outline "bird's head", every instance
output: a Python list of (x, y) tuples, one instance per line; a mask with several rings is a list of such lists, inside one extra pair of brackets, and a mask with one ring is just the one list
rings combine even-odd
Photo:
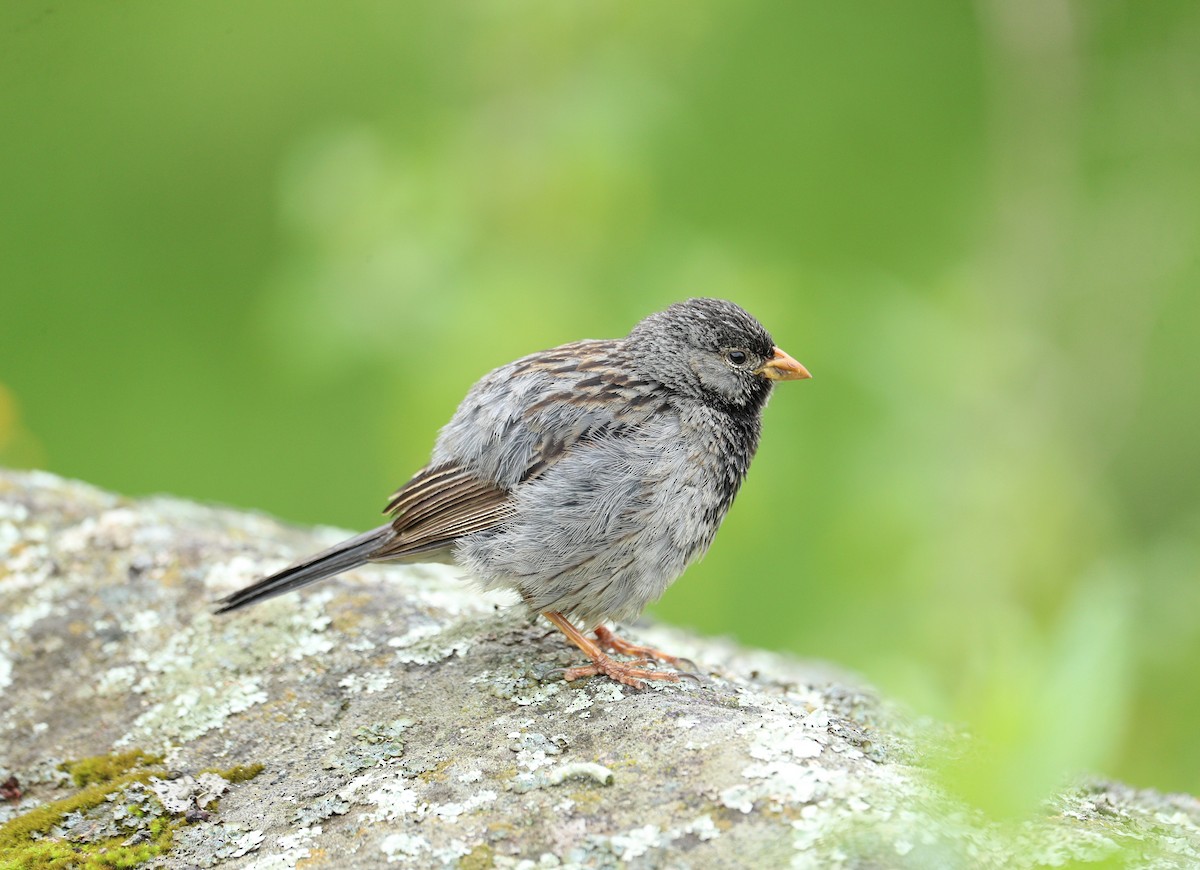
[(771, 336), (757, 320), (737, 305), (721, 299), (698, 298), (677, 303), (638, 322), (626, 340), (638, 369), (678, 393), (724, 410), (757, 412), (765, 403), (775, 381), (811, 378), (806, 368), (775, 345)]

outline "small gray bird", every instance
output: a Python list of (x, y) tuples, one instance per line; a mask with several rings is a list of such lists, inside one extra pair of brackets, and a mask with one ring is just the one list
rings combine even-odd
[[(218, 613), (234, 610), (371, 562), (451, 562), (468, 570), (484, 588), (514, 588), (532, 613), (542, 614), (588, 656), (592, 664), (565, 670), (566, 680), (599, 674), (639, 689), (643, 679), (678, 680), (676, 673), (639, 668), (653, 658), (679, 667), (679, 658), (617, 638), (602, 623), (633, 619), (709, 547), (745, 476), (759, 443), (762, 412), (775, 381), (810, 378), (807, 369), (779, 348), (759, 322), (731, 301), (701, 298), (678, 303), (639, 322), (624, 339), (578, 341), (525, 357), (488, 373), (473, 386), (435, 442), (430, 462), (392, 496), (386, 507), (388, 523), (300, 561), (221, 600)], [(604, 650), (637, 656), (635, 661), (614, 660)], [(594, 641), (576, 626), (594, 627)]]

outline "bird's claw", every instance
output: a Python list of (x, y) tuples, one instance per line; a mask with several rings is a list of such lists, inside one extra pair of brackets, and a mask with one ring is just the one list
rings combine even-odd
[(539, 664), (533, 666), (530, 670), (530, 675), (539, 682), (546, 682), (561, 679), (566, 671), (568, 667), (560, 666), (553, 667), (547, 664)]
[(652, 660), (665, 663), (677, 670), (700, 670), (695, 662), (687, 658), (674, 656), (652, 647), (634, 643), (618, 636), (608, 628), (601, 625), (594, 628), (594, 634), (599, 645), (607, 651), (630, 655), (637, 656), (641, 662)]
[(563, 671), (563, 679), (568, 682), (591, 676), (604, 676), (635, 689), (645, 689), (645, 680), (669, 681), (674, 682), (680, 680), (680, 675), (665, 671), (647, 670), (636, 665), (646, 664), (646, 660), (636, 660), (629, 662), (621, 662), (605, 657), (588, 665), (569, 668)]

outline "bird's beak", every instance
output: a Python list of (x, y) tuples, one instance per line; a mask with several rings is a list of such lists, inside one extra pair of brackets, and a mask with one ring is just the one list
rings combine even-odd
[(772, 380), (787, 380), (808, 379), (812, 377), (808, 370), (800, 363), (778, 347), (773, 347), (773, 356), (754, 372)]

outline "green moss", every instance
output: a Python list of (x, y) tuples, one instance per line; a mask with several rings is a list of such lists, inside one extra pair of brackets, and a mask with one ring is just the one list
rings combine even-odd
[(213, 773), (232, 783), (239, 783), (251, 780), (260, 774), (264, 768), (264, 764), (260, 763), (237, 765), (226, 769), (210, 768), (203, 769), (200, 773)]
[(96, 756), (75, 761), (64, 762), (59, 765), (59, 769), (69, 773), (76, 786), (83, 787), (96, 783), (110, 782), (135, 767), (153, 765), (161, 762), (161, 756), (152, 755), (135, 748), (127, 752)]
[(166, 771), (156, 768), (137, 770), (133, 768), (157, 764), (162, 758), (137, 750), (124, 753), (100, 756), (66, 763), (60, 766), (81, 789), (73, 795), (39, 806), (9, 821), (0, 828), (0, 870), (57, 870), (61, 868), (128, 868), (143, 863), (169, 849), (175, 828), (184, 821), (163, 818), (154, 820), (148, 827), (149, 840), (128, 847), (121, 844), (130, 837), (128, 832), (112, 838), (85, 844), (50, 838), (45, 836), (70, 813), (87, 811), (105, 802), (109, 795), (135, 783), (146, 783), (153, 777), (166, 777)]
[(88, 810), (104, 802), (107, 795), (135, 782), (147, 782), (151, 776), (162, 775), (163, 771), (150, 771), (125, 775), (115, 780), (93, 785), (71, 796), (38, 807), (7, 822), (0, 830), (0, 851), (11, 847), (35, 834), (44, 834), (60, 822), (63, 817), (72, 812)]
[(457, 758), (452, 758), (436, 763), (434, 766), (418, 775), (419, 779), (426, 782), (443, 782), (447, 780), (448, 776), (447, 772), (450, 767), (457, 762)]
[[(50, 837), (49, 833), (72, 812), (85, 812), (104, 803), (108, 796), (136, 783), (147, 784), (151, 778), (166, 778), (168, 772), (158, 767), (161, 757), (138, 750), (64, 762), (60, 767), (80, 790), (71, 795), (35, 808), (0, 827), (0, 870), (64, 870), (69, 867), (96, 870), (135, 867), (162, 855), (170, 849), (176, 829), (187, 822), (180, 816), (154, 817), (145, 828), (146, 840), (135, 844), (123, 845), (131, 836), (128, 830), (113, 837), (85, 843)], [(231, 783), (245, 782), (257, 776), (265, 768), (261, 763), (203, 771), (214, 773)], [(128, 809), (131, 816), (145, 816), (143, 808), (132, 804)]]
[(459, 866), (462, 870), (486, 870), (495, 866), (494, 850), (488, 844), (479, 844), (472, 851), (460, 859)]
[(80, 868), (84, 870), (110, 870), (135, 867), (165, 853), (170, 848), (176, 827), (183, 824), (183, 820), (156, 819), (149, 829), (151, 838), (145, 842), (128, 846), (122, 845), (129, 837), (128, 833), (92, 843), (82, 844), (50, 839), (28, 841), (22, 846), (10, 851), (0, 846), (0, 870), (58, 870), (62, 868)]

